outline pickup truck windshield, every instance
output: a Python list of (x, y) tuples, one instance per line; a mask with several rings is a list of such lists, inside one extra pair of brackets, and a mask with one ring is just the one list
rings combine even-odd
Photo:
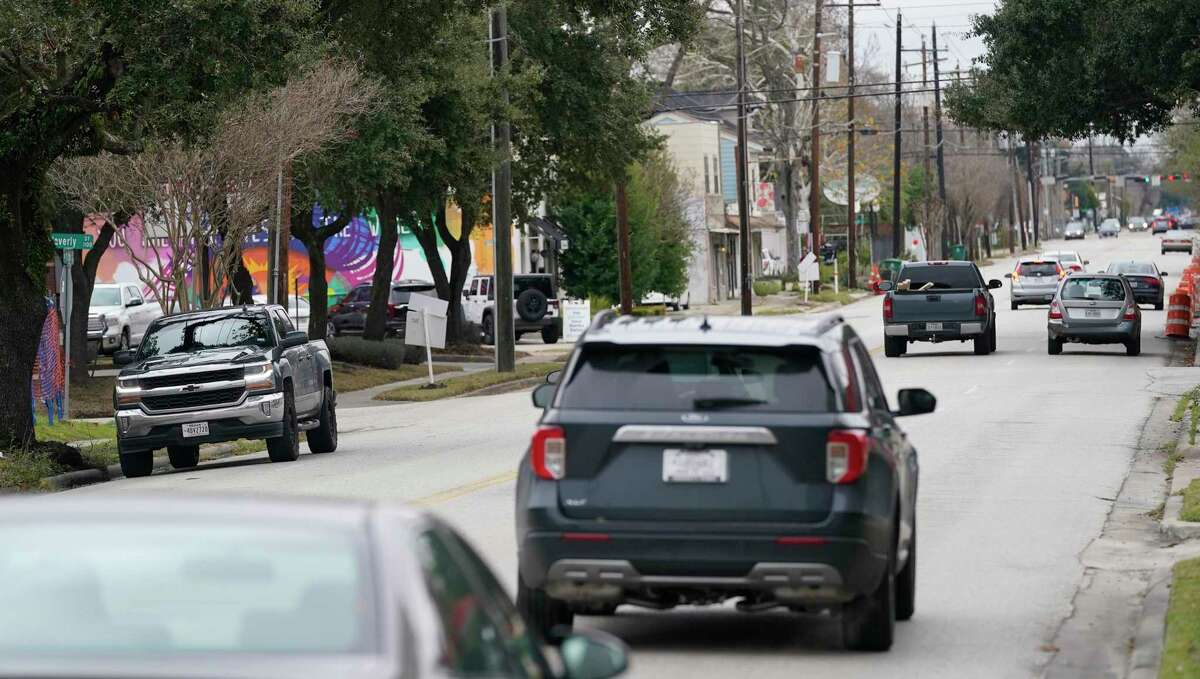
[(965, 266), (917, 266), (902, 268), (899, 277), (899, 282), (910, 281), (909, 290), (916, 291), (924, 288), (927, 284), (931, 284), (928, 289), (971, 289), (983, 287), (973, 268)]
[(103, 288), (97, 287), (94, 290), (90, 299), (90, 306), (98, 307), (105, 306), (120, 306), (122, 303), (120, 289), (115, 287), (109, 288)]
[(194, 316), (165, 321), (150, 331), (141, 344), (138, 355), (141, 359), (170, 354), (190, 353), (214, 349), (240, 347), (270, 348), (274, 343), (268, 320), (264, 315), (239, 314), (220, 316)]
[(831, 412), (836, 410), (835, 397), (822, 367), (819, 353), (816, 349), (794, 348), (661, 346), (656, 345), (611, 347), (602, 345), (587, 348), (578, 367), (564, 388), (562, 408), (609, 410), (660, 410), (679, 411), (733, 409), (749, 412)]
[(1126, 297), (1124, 286), (1120, 280), (1109, 278), (1086, 278), (1074, 276), (1068, 279), (1062, 290), (1062, 298), (1069, 300), (1116, 301), (1124, 301)]

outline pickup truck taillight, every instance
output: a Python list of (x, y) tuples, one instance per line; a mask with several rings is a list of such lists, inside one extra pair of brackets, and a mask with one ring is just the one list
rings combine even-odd
[(548, 480), (557, 480), (563, 478), (565, 474), (565, 464), (566, 448), (565, 433), (562, 428), (551, 426), (542, 426), (534, 433), (531, 443), (531, 463), (534, 473), (540, 478)]
[(981, 293), (976, 293), (975, 298), (975, 307), (974, 312), (976, 317), (985, 317), (987, 314), (987, 301), (985, 296)]
[(890, 295), (885, 296), (883, 302), (883, 317), (885, 321), (894, 319), (894, 304), (892, 296)]
[(833, 430), (827, 435), (826, 462), (827, 480), (834, 484), (846, 484), (854, 482), (865, 473), (869, 446), (869, 440), (865, 431), (847, 430)]

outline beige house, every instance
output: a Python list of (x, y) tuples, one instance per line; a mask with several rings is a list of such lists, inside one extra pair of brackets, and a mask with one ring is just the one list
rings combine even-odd
[[(738, 215), (735, 153), (737, 141), (734, 112), (728, 108), (731, 98), (727, 95), (676, 93), (660, 102), (657, 113), (646, 123), (664, 138), (664, 143), (689, 194), (688, 210), (694, 248), (690, 264), (687, 296), (693, 304), (715, 303), (738, 295), (740, 281)], [(752, 137), (747, 146), (749, 165), (751, 248), (750, 257), (754, 275), (773, 273), (785, 250), (785, 230), (775, 208), (773, 183), (761, 181), (760, 167), (768, 164), (767, 150)]]

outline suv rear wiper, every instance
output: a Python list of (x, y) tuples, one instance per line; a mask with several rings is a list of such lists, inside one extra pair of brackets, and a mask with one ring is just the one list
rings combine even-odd
[(693, 408), (698, 409), (712, 409), (731, 408), (747, 406), (762, 405), (767, 404), (768, 401), (750, 398), (728, 397), (716, 397), (712, 398), (702, 398), (694, 400), (693, 404)]

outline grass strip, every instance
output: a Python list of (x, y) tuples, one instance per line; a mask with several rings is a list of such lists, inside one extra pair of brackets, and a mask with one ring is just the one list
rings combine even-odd
[(1183, 491), (1183, 503), (1179, 518), (1184, 521), (1200, 522), (1200, 479), (1193, 479)]
[(447, 380), (440, 388), (428, 388), (424, 385), (393, 389), (376, 396), (377, 400), (394, 401), (430, 401), (459, 396), (497, 385), (543, 377), (553, 371), (561, 369), (564, 364), (560, 362), (532, 363), (518, 364), (515, 371), (511, 373), (498, 373), (494, 370), (490, 369)]
[[(389, 369), (357, 365), (341, 362), (333, 362), (333, 383), (339, 393), (347, 393), (390, 383), (427, 376), (428, 368), (424, 365), (403, 365), (395, 369)], [(434, 364), (434, 374), (458, 370), (454, 367)]]
[(1174, 568), (1174, 575), (1166, 624), (1166, 636), (1159, 675), (1161, 679), (1176, 679), (1200, 677), (1200, 558), (1177, 563)]

